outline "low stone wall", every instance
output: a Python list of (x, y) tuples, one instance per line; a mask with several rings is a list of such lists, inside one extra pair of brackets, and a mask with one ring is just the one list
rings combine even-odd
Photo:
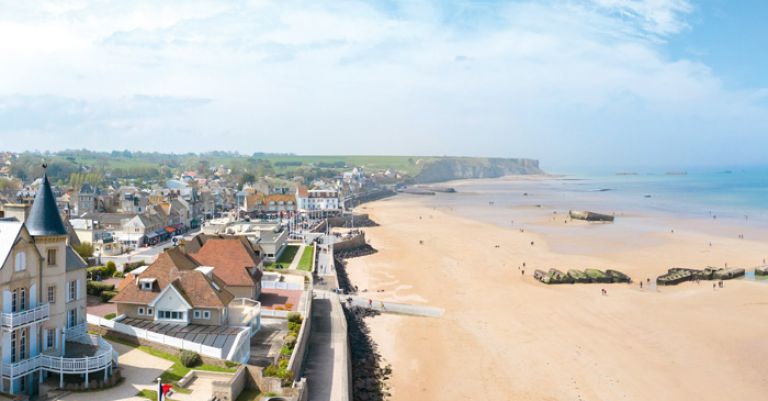
[(294, 373), (294, 377), (298, 377), (303, 367), (303, 362), (306, 356), (308, 340), (311, 333), (312, 311), (312, 288), (309, 288), (305, 294), (310, 294), (305, 303), (304, 310), (300, 311), (303, 317), (302, 324), (299, 331), (297, 341), (288, 364), (288, 369)]
[(360, 234), (353, 237), (349, 239), (333, 244), (334, 252), (343, 251), (359, 248), (364, 246), (367, 244), (365, 236), (365, 233), (361, 231)]
[(212, 398), (223, 401), (232, 401), (236, 400), (245, 388), (247, 379), (246, 376), (246, 367), (241, 365), (234, 374), (228, 380), (216, 381), (212, 382)]
[(263, 377), (263, 368), (250, 365), (243, 365), (245, 368), (245, 388), (252, 389), (259, 389), (261, 393), (266, 393), (270, 392), (278, 394), (282, 392), (282, 387), (281, 380), (273, 377)]

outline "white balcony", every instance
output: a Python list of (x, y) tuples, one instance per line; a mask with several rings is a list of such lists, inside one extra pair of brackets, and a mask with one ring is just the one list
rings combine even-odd
[(2, 313), (0, 317), (0, 324), (4, 330), (9, 331), (32, 324), (45, 321), (49, 319), (50, 304), (46, 303), (34, 308), (19, 312), (11, 313)]
[(68, 340), (65, 355), (61, 356), (51, 352), (46, 352), (15, 363), (0, 365), (0, 377), (11, 379), (16, 379), (36, 370), (45, 370), (53, 373), (66, 374), (85, 374), (107, 369), (111, 366), (115, 357), (111, 344), (96, 335), (85, 334)]

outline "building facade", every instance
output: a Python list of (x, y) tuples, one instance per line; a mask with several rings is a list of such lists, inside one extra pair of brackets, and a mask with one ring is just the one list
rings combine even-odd
[[(88, 383), (92, 378), (101, 377), (104, 381), (111, 375), (116, 356), (110, 345), (99, 337), (87, 334), (86, 313), (86, 264), (69, 245), (66, 229), (60, 216), (46, 175), (25, 221), (14, 218), (0, 220), (0, 278), (1, 304), (0, 391), (12, 394), (36, 395), (41, 382), (49, 376), (57, 377), (62, 388), (66, 375), (74, 375)], [(83, 348), (75, 354), (66, 350), (69, 348)]]

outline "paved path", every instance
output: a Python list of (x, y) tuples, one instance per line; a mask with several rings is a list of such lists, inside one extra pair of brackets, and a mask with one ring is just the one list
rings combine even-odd
[(346, 322), (342, 308), (337, 295), (328, 291), (314, 291), (312, 318), (312, 331), (309, 341), (307, 358), (304, 364), (304, 375), (307, 379), (307, 383), (309, 391), (309, 400), (316, 401), (348, 401), (350, 397), (350, 362)]
[(296, 253), (288, 268), (294, 270), (298, 270), (298, 266), (302, 256), (306, 247), (306, 244), (302, 243), (299, 247), (299, 248)]
[(140, 401), (147, 400), (136, 395), (141, 389), (156, 389), (155, 379), (173, 364), (169, 361), (150, 355), (138, 349), (115, 343), (111, 343), (119, 355), (119, 361), (124, 379), (122, 383), (110, 389), (92, 392), (72, 393), (66, 395), (56, 401)]
[(342, 295), (342, 299), (345, 303), (351, 297), (353, 306), (369, 307), (369, 299), (373, 300), (371, 307), (375, 310), (385, 313), (403, 314), (410, 315), (428, 317), (440, 317), (444, 312), (444, 310), (440, 308), (392, 302), (383, 302), (365, 296), (355, 295), (346, 296)]

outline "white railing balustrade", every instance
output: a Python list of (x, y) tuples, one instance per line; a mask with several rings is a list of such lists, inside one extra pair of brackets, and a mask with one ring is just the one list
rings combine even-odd
[(77, 374), (81, 374), (105, 369), (112, 363), (114, 356), (113, 346), (99, 336), (95, 335), (80, 335), (70, 341), (89, 345), (98, 346), (98, 350), (94, 356), (78, 358), (70, 358), (44, 353), (16, 363), (2, 365), (2, 376), (10, 379), (14, 379), (40, 369), (56, 373)]
[(49, 319), (50, 309), (50, 305), (46, 303), (34, 308), (19, 312), (11, 313), (3, 313), (0, 317), (0, 323), (4, 329), (11, 330), (32, 323), (45, 321)]

